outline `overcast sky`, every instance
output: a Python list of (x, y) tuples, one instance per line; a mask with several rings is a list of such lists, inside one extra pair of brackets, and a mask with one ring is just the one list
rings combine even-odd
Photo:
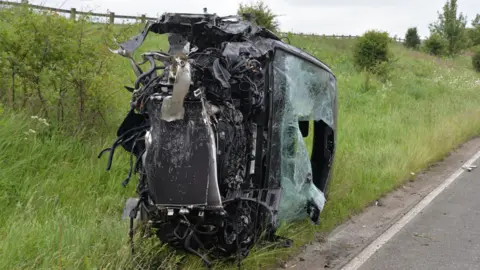
[[(422, 38), (429, 35), (428, 24), (437, 19), (437, 11), (441, 10), (445, 0), (299, 0), (263, 0), (276, 14), (282, 15), (279, 19), (281, 31), (287, 31), (322, 34), (359, 35), (370, 29), (374, 29), (388, 31), (392, 36), (397, 35), (403, 37), (408, 27), (418, 27), (419, 33)], [(202, 13), (204, 7), (208, 8), (208, 13), (216, 13), (220, 15), (228, 15), (236, 13), (239, 3), (248, 3), (254, 0), (143, 0), (29, 0), (33, 4), (41, 4), (47, 6), (69, 9), (74, 7), (78, 10), (91, 11), (103, 13), (110, 11), (123, 15), (139, 15), (144, 13), (153, 18), (164, 12)], [(469, 24), (476, 14), (480, 12), (480, 0), (458, 0), (460, 11), (467, 15)]]

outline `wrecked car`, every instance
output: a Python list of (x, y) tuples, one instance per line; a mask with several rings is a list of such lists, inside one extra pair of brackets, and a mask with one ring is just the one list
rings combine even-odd
[[(119, 46), (114, 52), (129, 59), (137, 78), (133, 87), (126, 87), (132, 94), (130, 110), (117, 132), (118, 138), (111, 147), (101, 153), (110, 152), (107, 169), (110, 169), (115, 149), (120, 146), (130, 153), (130, 172), (123, 184), (127, 185), (133, 174), (138, 173), (137, 198), (128, 198), (123, 215), (130, 220), (130, 237), (133, 237), (133, 223), (150, 224), (161, 241), (198, 255), (208, 266), (210, 262), (205, 253), (245, 258), (252, 247), (262, 236), (272, 241), (279, 241), (275, 233), (281, 221), (292, 221), (308, 217), (317, 225), (324, 205), (326, 190), (334, 158), (336, 138), (337, 98), (336, 78), (329, 67), (311, 55), (285, 42), (272, 32), (238, 16), (220, 17), (214, 14), (191, 14), (165, 13), (158, 20), (149, 22), (141, 33)], [(150, 32), (157, 34), (168, 34), (169, 52), (153, 51), (142, 54), (143, 62), (134, 62), (133, 54)], [(304, 140), (308, 136), (313, 141), (310, 154)], [(144, 71), (141, 66), (147, 63), (149, 68)]]

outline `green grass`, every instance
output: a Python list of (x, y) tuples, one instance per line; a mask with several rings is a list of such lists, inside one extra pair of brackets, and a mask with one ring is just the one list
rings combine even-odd
[[(479, 79), (464, 59), (442, 60), (393, 45), (393, 50), (397, 58), (391, 80), (385, 83), (371, 77), (369, 85), (365, 84), (365, 74), (356, 71), (352, 63), (352, 41), (293, 36), (292, 44), (303, 48), (322, 60), (332, 68), (338, 79), (339, 108), (337, 153), (326, 206), (321, 216), (321, 226), (315, 227), (304, 221), (283, 226), (278, 233), (295, 239), (296, 246), (309, 242), (316, 231), (327, 232), (361, 210), (375, 199), (400, 185), (410, 177), (410, 173), (419, 171), (445, 156), (452, 148), (480, 133), (480, 84), (475, 82)], [(112, 134), (107, 138), (78, 139), (63, 137), (29, 117), (5, 111), (0, 118), (0, 187), (0, 269), (50, 269), (59, 267), (67, 269), (110, 269), (129, 268), (127, 222), (120, 219), (125, 199), (134, 195), (135, 180), (124, 190), (120, 184), (127, 173), (127, 154), (118, 154), (111, 172), (105, 172), (106, 158), (98, 160), (96, 153), (113, 140), (113, 128), (121, 122), (111, 122)], [(128, 106), (129, 94), (120, 86), (131, 81), (133, 74), (126, 60), (118, 57), (119, 70), (112, 70), (112, 87), (118, 88), (119, 95), (115, 100), (119, 111), (112, 112), (119, 121)], [(264, 269), (269, 265), (297, 249), (265, 250), (260, 249), (253, 252), (244, 262), (245, 269)], [(140, 263), (147, 269), (164, 262), (162, 269), (168, 269), (184, 255), (151, 243), (144, 252), (149, 252), (152, 260)], [(165, 49), (165, 39), (150, 35), (143, 49)], [(197, 258), (189, 258), (181, 269), (198, 269), (202, 266)], [(233, 265), (220, 265), (218, 269), (235, 269)], [(30, 129), (37, 131), (27, 135)], [(118, 78), (123, 73), (125, 78)]]

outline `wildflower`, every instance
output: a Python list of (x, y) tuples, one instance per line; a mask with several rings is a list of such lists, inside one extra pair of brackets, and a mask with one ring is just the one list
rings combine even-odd
[(42, 119), (39, 119), (40, 122), (47, 126), (50, 126), (46, 119), (40, 118)]
[(31, 116), (31, 119), (37, 119), (38, 121), (46, 126), (50, 126), (46, 119), (45, 118), (41, 118), (38, 116)]

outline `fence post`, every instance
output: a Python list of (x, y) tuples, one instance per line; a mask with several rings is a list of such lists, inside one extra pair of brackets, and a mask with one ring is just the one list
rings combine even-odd
[(109, 22), (110, 24), (114, 24), (115, 14), (114, 12), (110, 12), (109, 17)]
[(142, 14), (141, 18), (141, 22), (143, 25), (146, 21), (146, 14)]
[(70, 20), (71, 18), (74, 22), (76, 19), (76, 8), (71, 8), (70, 15)]

